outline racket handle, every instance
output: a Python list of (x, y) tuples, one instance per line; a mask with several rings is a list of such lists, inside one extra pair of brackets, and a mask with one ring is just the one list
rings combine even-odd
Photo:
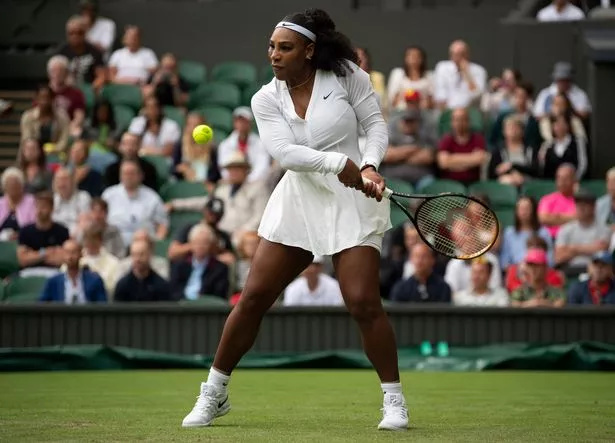
[[(394, 192), (390, 189), (385, 187), (385, 188), (382, 194), (384, 198), (385, 198), (389, 199), (393, 193)], [(364, 184), (373, 183), (372, 181), (364, 177), (362, 177), (363, 182)]]

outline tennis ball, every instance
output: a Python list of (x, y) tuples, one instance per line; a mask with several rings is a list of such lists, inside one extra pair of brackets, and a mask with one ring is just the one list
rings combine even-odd
[(201, 144), (205, 144), (211, 141), (213, 137), (213, 130), (209, 126), (205, 125), (199, 125), (194, 128), (192, 135), (196, 143)]

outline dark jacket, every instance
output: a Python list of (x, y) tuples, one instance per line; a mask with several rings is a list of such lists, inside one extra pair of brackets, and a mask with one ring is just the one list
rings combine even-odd
[[(202, 276), (201, 285), (199, 295), (211, 295), (226, 299), (228, 295), (229, 287), (229, 274), (227, 266), (213, 257), (210, 257)], [(173, 293), (172, 299), (177, 300), (185, 299), (184, 292), (192, 271), (192, 259), (189, 257), (186, 259), (173, 264), (171, 272), (171, 285)]]
[[(539, 165), (538, 155), (539, 149), (530, 145), (526, 145), (525, 150), (525, 157), (527, 160), (527, 165), (512, 164), (511, 170), (515, 170), (526, 176), (534, 177), (538, 177), (540, 168)], [(509, 161), (509, 154), (503, 142), (497, 145), (491, 152), (491, 158), (489, 166), (489, 179), (494, 180), (498, 178), (496, 171), (497, 166), (501, 164)]]

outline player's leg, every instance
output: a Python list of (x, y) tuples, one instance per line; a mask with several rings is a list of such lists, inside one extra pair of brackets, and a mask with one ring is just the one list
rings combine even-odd
[(379, 376), (384, 395), (383, 408), (384, 415), (379, 427), (381, 429), (400, 430), (408, 428), (408, 414), (402, 391), (399, 375), (396, 342), (392, 327), (382, 306), (379, 290), (379, 270), (380, 258), (378, 250), (369, 246), (359, 246), (340, 252), (333, 257), (333, 261), (340, 286), (347, 308), (359, 327), (365, 352)]
[(226, 321), (214, 360), (207, 381), (201, 384), (201, 392), (193, 409), (183, 421), (183, 427), (193, 427), (208, 426), (215, 418), (226, 414), (231, 409), (228, 400), (227, 387), (231, 373), (242, 357), (252, 346), (256, 338), (262, 319), (267, 311), (286, 287), (312, 262), (313, 257), (311, 253), (302, 249), (261, 240), (251, 264), (249, 274), (243, 291), (238, 303), (233, 309)]

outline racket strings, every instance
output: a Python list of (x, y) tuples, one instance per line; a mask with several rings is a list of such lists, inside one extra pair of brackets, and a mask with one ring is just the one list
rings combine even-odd
[(419, 208), (415, 216), (418, 229), (423, 235), (425, 239), (435, 249), (445, 255), (465, 259), (479, 256), (492, 246), (498, 234), (498, 223), (494, 213), (486, 207), (466, 197), (460, 196), (443, 196), (426, 200)]

